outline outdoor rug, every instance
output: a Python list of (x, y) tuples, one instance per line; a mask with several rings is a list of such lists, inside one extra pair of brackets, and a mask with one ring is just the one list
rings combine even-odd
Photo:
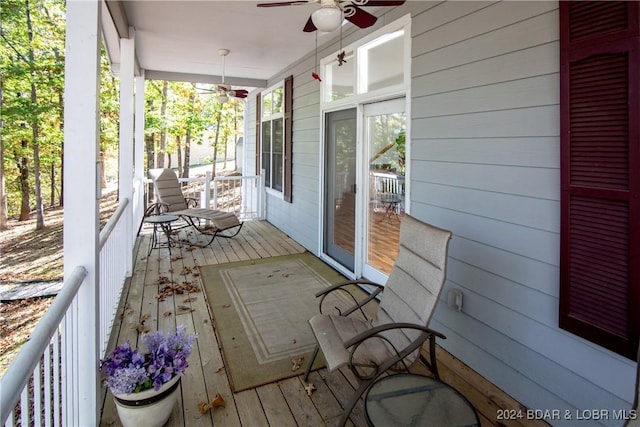
[[(220, 265), (200, 266), (201, 277), (222, 349), (225, 367), (230, 378), (232, 389), (236, 392), (286, 378), (303, 374), (316, 343), (307, 319), (318, 313), (318, 300), (314, 294), (331, 285), (347, 279), (311, 254), (307, 253), (231, 263)], [(345, 296), (339, 296), (328, 302), (328, 307), (348, 307), (349, 303)], [(299, 367), (295, 369), (293, 360), (304, 357)], [(324, 365), (318, 356), (314, 370)], [(334, 294), (346, 294), (341, 291)]]

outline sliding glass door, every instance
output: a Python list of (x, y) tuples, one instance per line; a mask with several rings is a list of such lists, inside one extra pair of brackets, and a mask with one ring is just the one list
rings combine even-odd
[(357, 129), (356, 108), (326, 114), (325, 141), (326, 152), (325, 173), (324, 252), (349, 270), (354, 271), (356, 212), (356, 145)]

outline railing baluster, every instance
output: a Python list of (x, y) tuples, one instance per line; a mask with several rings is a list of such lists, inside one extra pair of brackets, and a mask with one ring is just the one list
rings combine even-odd
[(35, 427), (40, 427), (42, 424), (42, 378), (41, 374), (42, 364), (39, 362), (33, 372), (33, 421)]
[(51, 427), (52, 423), (52, 377), (51, 372), (52, 366), (51, 359), (52, 355), (51, 352), (51, 342), (46, 348), (44, 354), (44, 423), (45, 427)]

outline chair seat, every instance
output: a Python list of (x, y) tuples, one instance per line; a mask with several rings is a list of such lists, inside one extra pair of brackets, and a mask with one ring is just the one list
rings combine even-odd
[(183, 215), (212, 221), (215, 228), (219, 230), (226, 230), (226, 229), (238, 226), (240, 222), (237, 216), (233, 213), (214, 210), (201, 208), (193, 208), (176, 211), (172, 211), (169, 213), (176, 215)]
[[(353, 337), (370, 329), (371, 324), (355, 317), (348, 317), (318, 314), (312, 317), (309, 322), (326, 361), (328, 370), (332, 371), (348, 364), (351, 358), (350, 352), (346, 349), (344, 343)], [(369, 339), (362, 344), (360, 350), (355, 352), (353, 363), (357, 365), (369, 365), (374, 364), (379, 365), (390, 358), (393, 354), (382, 339)]]

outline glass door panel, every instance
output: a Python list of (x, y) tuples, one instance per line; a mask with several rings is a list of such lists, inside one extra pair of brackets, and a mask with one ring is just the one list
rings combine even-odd
[(366, 277), (373, 278), (373, 271), (388, 275), (398, 254), (400, 221), (405, 211), (405, 171), (406, 159), (405, 148), (405, 99), (395, 100), (365, 105), (365, 132), (367, 168), (367, 192), (368, 202), (366, 228), (365, 255), (365, 264), (363, 272)]
[(324, 251), (335, 260), (350, 270), (354, 272), (356, 201), (356, 135), (357, 129), (356, 108), (342, 111), (327, 113), (326, 118), (326, 127), (325, 138), (326, 142), (325, 207), (324, 242)]

